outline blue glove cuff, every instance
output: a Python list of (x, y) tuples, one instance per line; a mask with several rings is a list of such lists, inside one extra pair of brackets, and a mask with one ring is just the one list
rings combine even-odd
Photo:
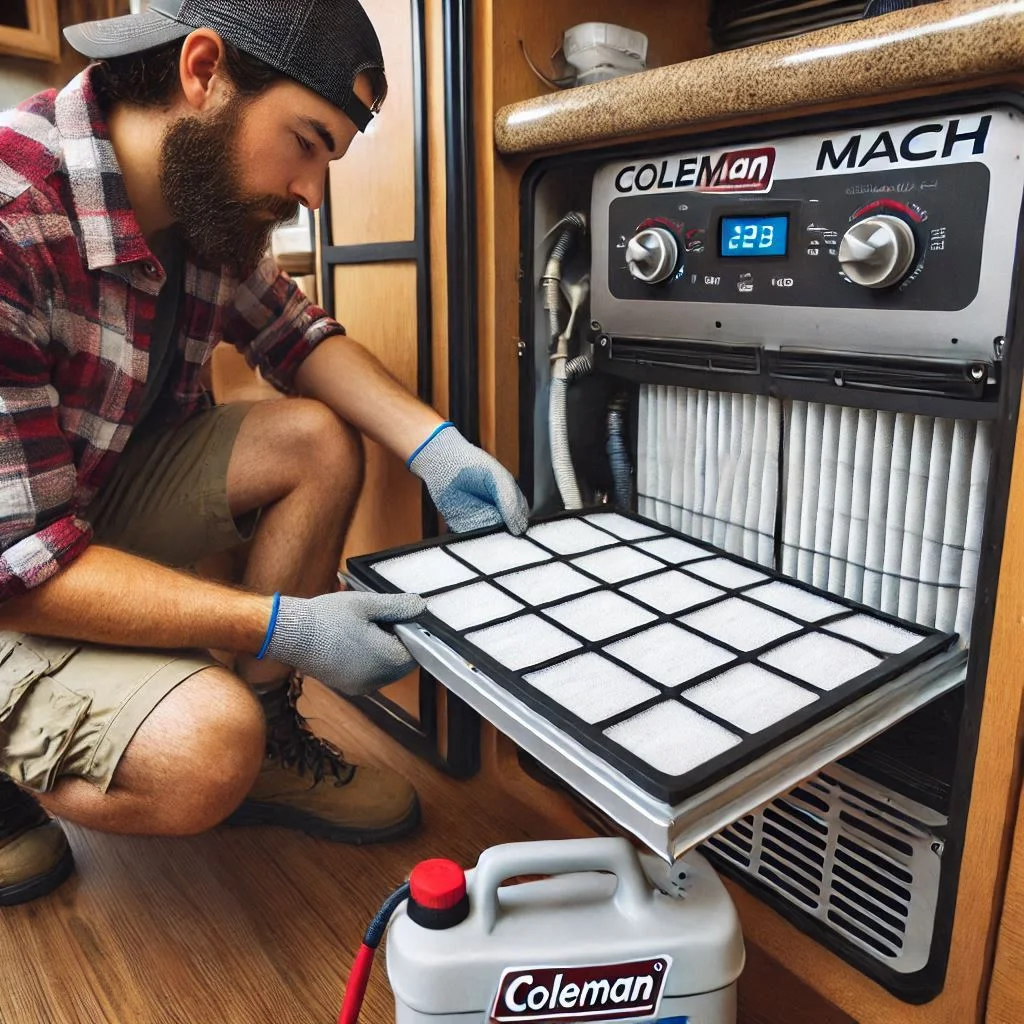
[(436, 427), (432, 432), (414, 451), (406, 461), (406, 468), (410, 468), (412, 463), (415, 459), (430, 443), (439, 434), (447, 428), (456, 426), (451, 421), (445, 421)]
[(280, 608), (281, 594), (278, 592), (273, 595), (272, 611), (265, 638), (260, 650), (256, 656), (257, 660), (263, 660), (267, 653), (271, 642), (278, 617)]

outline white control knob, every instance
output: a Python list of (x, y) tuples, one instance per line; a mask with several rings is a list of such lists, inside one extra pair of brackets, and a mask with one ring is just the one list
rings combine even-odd
[(678, 260), (678, 244), (673, 234), (664, 228), (654, 227), (642, 230), (627, 243), (626, 258), (631, 275), (638, 280), (648, 284), (655, 284), (664, 281), (674, 274)]
[(882, 288), (898, 283), (908, 272), (916, 254), (915, 238), (909, 225), (897, 216), (879, 215), (855, 223), (848, 229), (841, 242), (838, 254), (839, 263), (849, 279), (856, 284), (871, 288)]

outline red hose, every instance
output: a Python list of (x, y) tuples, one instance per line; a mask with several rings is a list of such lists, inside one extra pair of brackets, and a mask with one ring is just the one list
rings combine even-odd
[(376, 949), (384, 936), (389, 920), (397, 908), (408, 898), (410, 890), (409, 882), (404, 882), (385, 901), (371, 923), (366, 932), (351, 972), (338, 1020), (338, 1024), (356, 1024), (364, 997)]
[(343, 1002), (338, 1019), (338, 1024), (356, 1024), (359, 1016), (376, 950), (364, 944), (360, 948), (351, 971)]

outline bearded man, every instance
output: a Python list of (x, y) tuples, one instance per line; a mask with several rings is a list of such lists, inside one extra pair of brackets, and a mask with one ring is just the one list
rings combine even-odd
[[(302, 672), (346, 694), (365, 693), (410, 671), (410, 655), (386, 625), (418, 616), (425, 606), (417, 595), (368, 595), (336, 591), (336, 569), (362, 478), (362, 434), (398, 454), (423, 481), (449, 527), (458, 531), (503, 523), (515, 533), (526, 528), (526, 504), (509, 472), (394, 382), (375, 359), (265, 258), (270, 232), (298, 208), (321, 206), (328, 168), (380, 110), (387, 88), (379, 41), (358, 0), (153, 0), (148, 13), (70, 27), (67, 40), (94, 63), (61, 92), (45, 92), (0, 117), (0, 906), (48, 893), (73, 870), (70, 849), (56, 817), (108, 832), (159, 835), (194, 834), (219, 823), (284, 825), (341, 842), (384, 841), (406, 834), (420, 819), (416, 793), (406, 780), (383, 768), (357, 767), (307, 729), (294, 705)], [(221, 341), (232, 343), (287, 400), (213, 407), (201, 383), (202, 366)], [(202, 580), (189, 567), (245, 542), (251, 546), (239, 589)], [(208, 651), (236, 652), (233, 672)]]

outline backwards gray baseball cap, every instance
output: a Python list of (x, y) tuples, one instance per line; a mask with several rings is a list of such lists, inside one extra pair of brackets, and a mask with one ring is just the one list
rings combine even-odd
[(151, 0), (148, 12), (68, 26), (63, 32), (70, 46), (88, 58), (100, 60), (139, 53), (182, 38), (198, 28), (213, 28), (225, 41), (319, 94), (344, 112), (363, 132), (374, 115), (352, 90), (359, 73), (378, 68), (383, 78), (384, 63), (378, 37), (359, 0)]

